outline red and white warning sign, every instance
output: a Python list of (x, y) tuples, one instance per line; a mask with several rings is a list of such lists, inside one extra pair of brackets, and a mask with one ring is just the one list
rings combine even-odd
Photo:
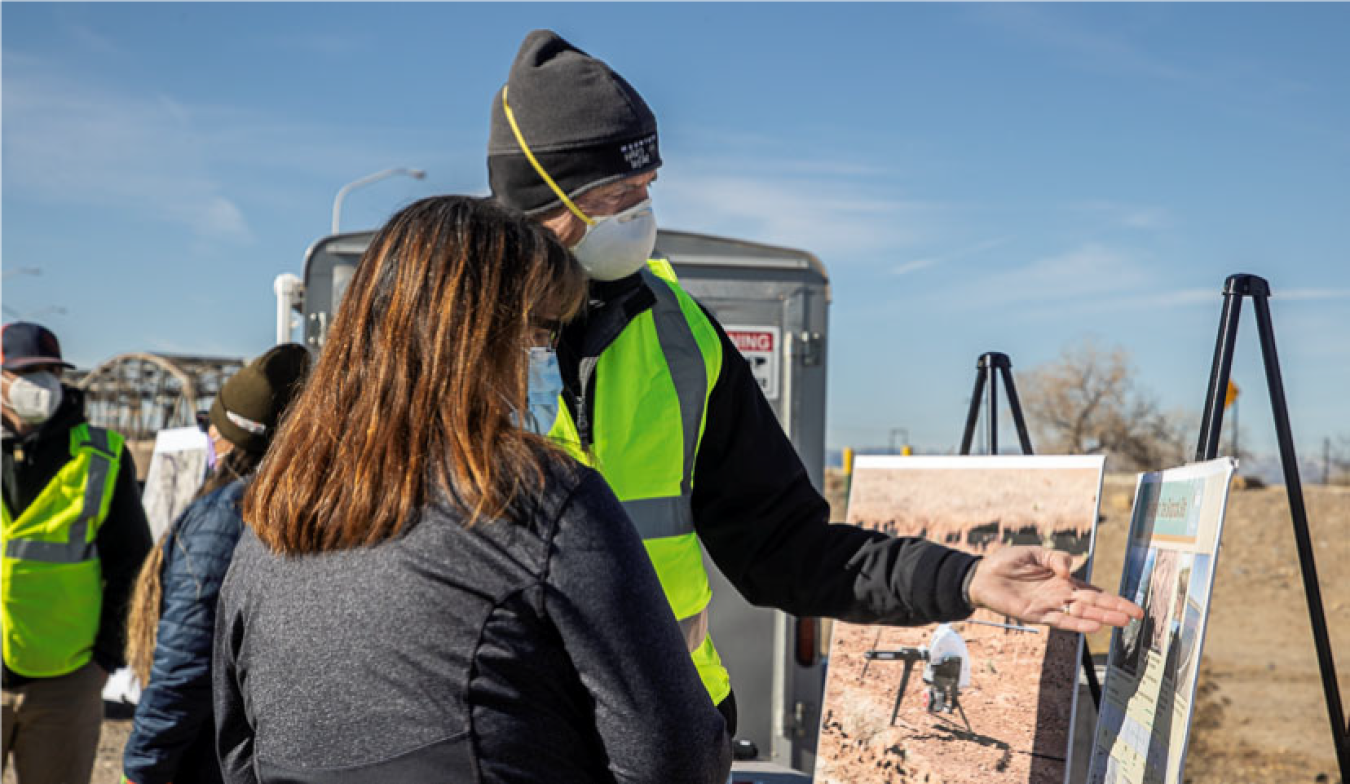
[(766, 398), (775, 401), (779, 395), (780, 366), (782, 349), (780, 328), (776, 326), (724, 326), (727, 335), (749, 363), (753, 374), (758, 381)]

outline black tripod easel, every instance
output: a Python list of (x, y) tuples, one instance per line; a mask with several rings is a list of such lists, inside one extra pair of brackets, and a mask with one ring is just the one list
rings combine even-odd
[(1224, 300), (1196, 454), (1197, 462), (1218, 457), (1225, 394), (1228, 387), (1242, 299), (1249, 296), (1255, 311), (1257, 327), (1298, 554), (1329, 716), (1342, 780), (1350, 781), (1350, 726), (1346, 725), (1314, 558), (1306, 511), (1277, 354), (1269, 305), (1270, 288), (1266, 280), (1255, 275), (1237, 274), (1227, 278), (1223, 291)]
[[(1011, 361), (1005, 353), (989, 352), (979, 357), (977, 364), (977, 374), (961, 444), (960, 455), (971, 455), (971, 446), (979, 416), (982, 393), (985, 393), (987, 436), (989, 454), (998, 455), (998, 429), (997, 422), (998, 400), (998, 382), (1001, 375), (1023, 455), (1034, 454), (1011, 371)], [(1096, 707), (1100, 707), (1101, 689), (1089, 648), (1084, 641), (1082, 648), (1082, 664), (1090, 693)]]
[(1002, 378), (1023, 454), (1032, 456), (1033, 450), (1011, 372), (1011, 363), (1008, 355), (998, 352), (988, 352), (979, 357), (977, 364), (977, 374), (960, 449), (960, 455), (971, 455), (971, 446), (979, 414), (982, 393), (987, 392), (986, 402), (987, 414), (986, 419), (989, 455), (998, 455), (998, 430), (997, 421), (998, 399), (997, 387), (1000, 373)]

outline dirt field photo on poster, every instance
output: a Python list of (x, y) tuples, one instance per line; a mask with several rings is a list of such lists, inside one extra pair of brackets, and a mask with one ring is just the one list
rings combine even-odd
[[(949, 627), (888, 628), (835, 624), (816, 768), (817, 782), (901, 781), (1062, 783), (1067, 759), (1078, 659), (1077, 637), (1031, 626), (983, 610)], [(918, 536), (972, 553), (987, 554), (1010, 545), (1035, 544), (1073, 552), (1080, 573), (1090, 552), (1102, 472), (1101, 458), (993, 458), (914, 458), (858, 460), (849, 497), (848, 522), (899, 536)], [(938, 637), (953, 632), (964, 642), (970, 682), (964, 686), (942, 676)]]

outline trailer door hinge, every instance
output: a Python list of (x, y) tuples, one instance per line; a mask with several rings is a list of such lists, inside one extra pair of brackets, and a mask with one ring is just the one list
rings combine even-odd
[(815, 366), (820, 364), (822, 360), (823, 344), (822, 335), (817, 332), (802, 331), (796, 336), (800, 347), (800, 354), (803, 366)]

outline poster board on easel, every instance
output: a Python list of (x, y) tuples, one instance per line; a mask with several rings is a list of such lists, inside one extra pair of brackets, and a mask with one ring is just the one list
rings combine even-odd
[(1228, 457), (1139, 475), (1119, 592), (1146, 610), (1143, 618), (1113, 631), (1088, 777), (1089, 784), (1179, 784), (1194, 706), (1197, 677), (1225, 513), (1236, 461)]
[[(982, 609), (965, 622), (911, 628), (834, 624), (815, 772), (816, 782), (896, 781), (993, 782), (1059, 784), (1066, 779), (1077, 690), (1080, 635), (1024, 625)], [(1006, 545), (1045, 544), (1074, 553), (1076, 569), (1091, 556), (1104, 464), (1102, 456), (944, 457), (858, 457), (852, 480), (847, 522), (898, 536), (920, 536), (972, 553), (988, 553)], [(938, 649), (949, 650), (953, 631), (965, 648), (964, 661), (944, 679)]]

